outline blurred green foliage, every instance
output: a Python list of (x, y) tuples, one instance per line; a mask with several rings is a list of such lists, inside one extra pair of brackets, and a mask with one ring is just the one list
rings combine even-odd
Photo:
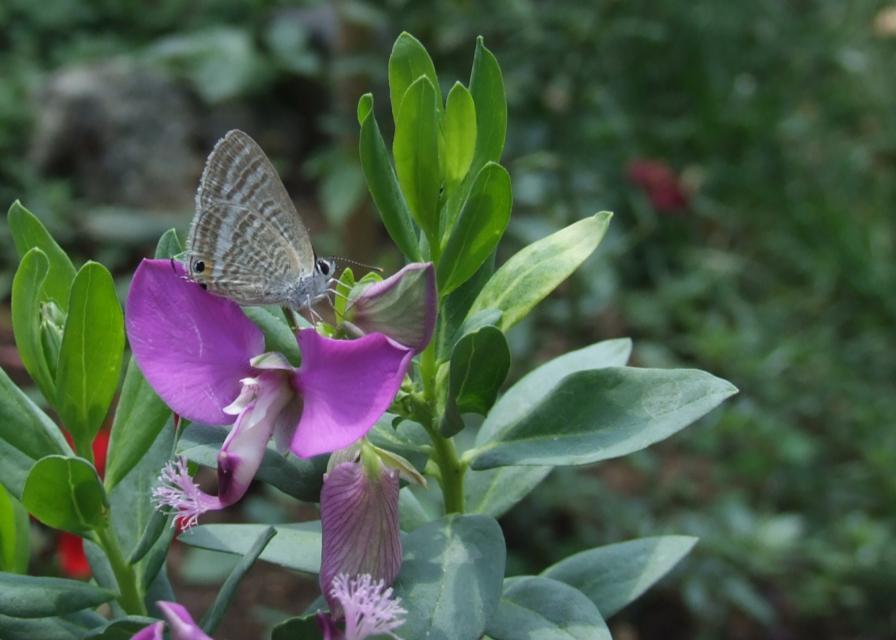
[[(72, 197), (67, 182), (37, 177), (25, 159), (33, 113), (28, 97), (43, 74), (60, 66), (123, 54), (137, 56), (185, 81), (209, 107), (271, 92), (272, 84), (310, 75), (322, 79), (331, 92), (319, 126), (332, 137), (306, 165), (331, 224), (350, 224), (364, 194), (355, 153), (356, 99), (365, 90), (384, 95), (385, 76), (377, 64), (399, 31), (409, 30), (424, 42), (445, 78), (464, 78), (469, 68), (469, 41), (480, 32), (502, 62), (510, 109), (505, 162), (513, 180), (515, 200), (507, 252), (598, 209), (617, 212), (600, 255), (537, 315), (510, 332), (515, 362), (533, 361), (602, 338), (629, 335), (636, 339), (635, 361), (645, 366), (692, 365), (714, 371), (739, 386), (742, 392), (718, 415), (659, 448), (587, 471), (558, 471), (506, 522), (519, 571), (536, 571), (575, 550), (639, 535), (673, 532), (700, 536), (695, 552), (668, 583), (688, 609), (678, 632), (651, 636), (651, 616), (662, 604), (655, 595), (616, 617), (650, 637), (886, 637), (896, 624), (890, 596), (896, 588), (896, 552), (890, 542), (896, 529), (896, 409), (894, 207), (896, 200), (896, 86), (889, 77), (896, 49), (896, 18), (882, 19), (887, 2), (808, 0), (720, 3), (714, 0), (602, 0), (598, 2), (502, 0), (487, 3), (410, 0), (332, 3), (344, 37), (324, 61), (307, 44), (307, 36), (285, 28), (274, 12), (296, 3), (242, 0), (144, 3), (9, 0), (0, 7), (0, 200), (22, 197), (46, 219)], [(672, 211), (658, 207), (627, 173), (633, 162), (657, 160), (672, 171), (687, 204)]]

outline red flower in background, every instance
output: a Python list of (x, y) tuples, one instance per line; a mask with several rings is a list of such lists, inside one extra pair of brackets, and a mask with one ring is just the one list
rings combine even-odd
[(666, 163), (656, 160), (640, 159), (632, 162), (628, 165), (627, 174), (629, 181), (643, 190), (648, 197), (652, 205), (658, 212), (667, 213), (681, 212), (689, 203), (689, 195), (680, 178)]
[[(91, 574), (91, 570), (83, 549), (83, 538), (70, 533), (61, 532), (57, 539), (57, 556), (62, 573), (73, 578), (88, 578)], [(110, 433), (108, 429), (103, 429), (97, 433), (92, 446), (95, 465), (100, 475), (104, 475)], [(65, 431), (66, 439), (72, 444), (71, 436)]]

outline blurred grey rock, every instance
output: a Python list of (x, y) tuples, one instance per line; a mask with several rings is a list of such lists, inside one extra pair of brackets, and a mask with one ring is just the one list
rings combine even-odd
[(62, 69), (50, 77), (35, 94), (36, 124), (31, 146), (31, 159), (42, 174), (70, 179), (76, 196), (98, 203), (156, 210), (182, 210), (191, 208), (195, 186), (204, 159), (194, 143), (196, 124), (195, 106), (188, 92), (160, 73), (126, 60), (117, 60), (99, 64)]

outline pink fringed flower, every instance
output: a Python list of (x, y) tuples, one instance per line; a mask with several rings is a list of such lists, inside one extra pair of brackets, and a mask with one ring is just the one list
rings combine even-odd
[(343, 573), (335, 577), (328, 595), (340, 603), (345, 617), (345, 628), (342, 632), (336, 625), (333, 618), (325, 614), (318, 614), (318, 623), (324, 635), (324, 640), (363, 640), (371, 636), (388, 635), (394, 638), (399, 638), (392, 632), (404, 623), (407, 611), (401, 607), (401, 600), (393, 595), (393, 590), (382, 580), (376, 581), (366, 574), (351, 577)]
[(343, 448), (365, 435), (394, 399), (414, 352), (376, 332), (355, 340), (332, 340), (306, 328), (297, 334), (303, 364), (296, 369), (279, 353), (264, 353), (264, 336), (233, 301), (206, 293), (197, 285), (184, 279), (182, 265), (162, 260), (144, 260), (135, 273), (126, 307), (127, 332), (134, 357), (147, 381), (173, 411), (189, 420), (207, 424), (234, 424), (218, 455), (218, 496), (202, 493), (190, 477), (183, 462), (173, 461), (162, 474), (162, 485), (154, 492), (157, 503), (174, 509), (185, 523), (194, 524), (201, 513), (230, 506), (243, 496), (260, 465), (269, 440), (273, 438), (279, 449), (305, 458)]

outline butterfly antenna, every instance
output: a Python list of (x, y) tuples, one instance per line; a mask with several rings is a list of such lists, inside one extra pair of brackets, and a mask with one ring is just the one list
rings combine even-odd
[(345, 258), (334, 256), (328, 258), (338, 265), (343, 267), (352, 265), (380, 273), (385, 272), (382, 268)]

